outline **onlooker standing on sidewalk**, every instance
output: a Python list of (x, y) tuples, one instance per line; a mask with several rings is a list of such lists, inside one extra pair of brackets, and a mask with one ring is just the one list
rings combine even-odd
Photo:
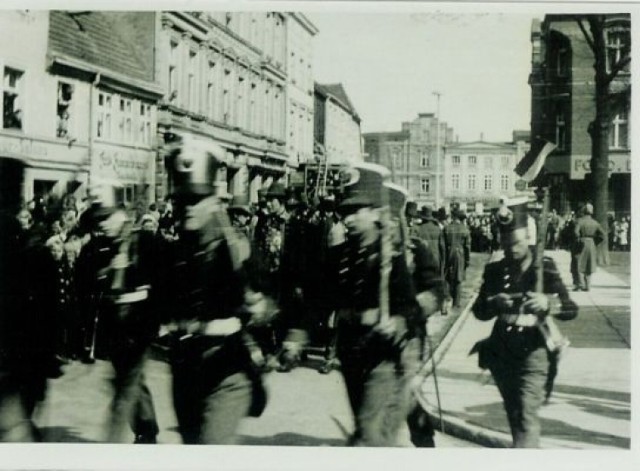
[(589, 291), (590, 287), (590, 276), (595, 271), (596, 265), (597, 246), (604, 240), (605, 234), (600, 224), (592, 218), (593, 210), (593, 206), (589, 203), (584, 205), (583, 216), (578, 220), (575, 230), (575, 235), (581, 248), (578, 260), (578, 270), (580, 277), (580, 286), (582, 290)]
[(460, 283), (465, 280), (466, 268), (468, 267), (470, 259), (470, 236), (468, 228), (463, 222), (465, 216), (462, 211), (456, 209), (451, 213), (452, 222), (444, 228), (445, 250), (445, 278), (449, 287), (449, 293), (453, 301), (454, 307), (460, 307)]
[(526, 203), (513, 204), (498, 214), (504, 258), (488, 264), (485, 268), (483, 283), (473, 309), (474, 315), (481, 320), (488, 320), (497, 317), (490, 337), (475, 345), (473, 351), (479, 351), (479, 366), (490, 370), (502, 397), (513, 437), (513, 446), (519, 448), (534, 448), (539, 446), (541, 428), (538, 416), (538, 410), (550, 391), (549, 376), (553, 368), (557, 367), (557, 351), (550, 352), (545, 341), (545, 318), (550, 315), (563, 320), (574, 318), (577, 314), (577, 307), (571, 300), (552, 259), (543, 258), (543, 293), (535, 292), (539, 273), (528, 245)]

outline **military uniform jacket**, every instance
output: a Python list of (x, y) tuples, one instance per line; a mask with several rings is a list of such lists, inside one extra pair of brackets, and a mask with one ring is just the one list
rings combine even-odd
[[(543, 336), (535, 325), (522, 327), (513, 325), (504, 320), (505, 315), (518, 315), (526, 293), (535, 291), (537, 278), (537, 273), (533, 263), (522, 273), (504, 258), (495, 262), (489, 263), (485, 268), (482, 284), (477, 298), (472, 308), (475, 317), (481, 320), (489, 320), (497, 317), (491, 336), (492, 345), (499, 348), (514, 358), (525, 356), (530, 352), (545, 345)], [(555, 262), (546, 256), (543, 260), (544, 293), (551, 296), (550, 305), (555, 318), (562, 320), (568, 320), (574, 318), (577, 314), (577, 307), (571, 299), (556, 267)], [(504, 293), (512, 295), (514, 300), (514, 306), (507, 311), (501, 311), (490, 298), (498, 293)]]
[(445, 244), (443, 232), (438, 223), (435, 219), (429, 219), (414, 228), (414, 233), (425, 242), (440, 270), (442, 271), (445, 254)]
[[(336, 268), (337, 272), (333, 277), (333, 295), (329, 297), (333, 304), (333, 309), (350, 311), (356, 313), (379, 308), (380, 262), (380, 241), (364, 247), (350, 239), (346, 242), (333, 248), (336, 252)], [(389, 282), (390, 316), (403, 316), (409, 325), (414, 323), (418, 308), (415, 289), (407, 265), (404, 253), (396, 253), (392, 258), (392, 267)]]
[(444, 228), (445, 252), (445, 279), (451, 283), (458, 283), (465, 280), (465, 271), (470, 259), (470, 234), (468, 228), (463, 224), (457, 221), (452, 222)]

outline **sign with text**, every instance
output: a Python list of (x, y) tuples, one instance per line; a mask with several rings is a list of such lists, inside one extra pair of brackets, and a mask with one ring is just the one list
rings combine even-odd
[[(591, 172), (590, 164), (591, 156), (589, 155), (571, 155), (571, 169), (570, 178), (574, 180), (580, 180), (584, 179), (586, 174)], [(609, 154), (609, 174), (620, 173), (631, 173), (631, 165), (630, 154)]]
[(103, 178), (116, 180), (124, 184), (149, 183), (153, 181), (154, 161), (154, 153), (148, 150), (125, 148), (127, 147), (105, 146), (96, 145), (93, 152), (92, 161), (92, 170), (98, 175)]

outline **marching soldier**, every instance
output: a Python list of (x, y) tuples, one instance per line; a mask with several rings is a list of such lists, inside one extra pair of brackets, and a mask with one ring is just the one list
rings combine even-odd
[[(501, 208), (497, 214), (504, 258), (488, 264), (484, 272), (484, 280), (472, 309), (476, 317), (481, 320), (496, 320), (490, 337), (477, 343), (471, 351), (479, 353), (479, 366), (490, 370), (503, 399), (513, 439), (513, 446), (519, 448), (532, 448), (539, 447), (541, 429), (538, 413), (550, 386), (548, 380), (556, 366), (558, 351), (551, 347), (549, 329), (551, 319), (547, 320), (548, 315), (563, 320), (573, 319), (577, 314), (577, 307), (571, 300), (552, 259), (544, 258), (540, 269), (529, 248), (526, 201), (512, 201), (510, 206)], [(536, 286), (541, 272), (543, 292), (536, 292)]]
[(224, 149), (210, 145), (205, 146), (186, 136), (175, 139), (167, 160), (171, 189), (175, 200), (180, 236), (174, 247), (176, 251), (172, 256), (166, 285), (168, 317), (171, 321), (173, 343), (172, 349), (173, 400), (180, 433), (185, 444), (231, 444), (235, 442), (239, 423), (243, 417), (260, 415), (266, 403), (266, 394), (252, 357), (257, 357), (253, 339), (248, 335), (247, 324), (254, 322), (264, 313), (265, 301), (261, 294), (249, 288), (246, 263), (249, 259), (250, 248), (245, 238), (239, 237), (214, 191), (213, 181), (225, 158)]
[(408, 402), (407, 383), (410, 366), (406, 349), (412, 326), (416, 324), (417, 301), (403, 251), (393, 248), (393, 229), (389, 222), (383, 182), (389, 178), (388, 170), (375, 164), (359, 164), (352, 173), (352, 180), (345, 185), (345, 197), (338, 206), (348, 232), (346, 242), (334, 248), (339, 252), (337, 272), (334, 276), (335, 283), (333, 300), (338, 319), (338, 355), (356, 425), (351, 444), (358, 446), (396, 446), (397, 434), (407, 415)]

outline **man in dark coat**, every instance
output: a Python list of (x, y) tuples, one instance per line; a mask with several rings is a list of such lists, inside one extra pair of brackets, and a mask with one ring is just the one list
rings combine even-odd
[[(549, 347), (550, 316), (563, 320), (573, 319), (577, 314), (577, 307), (571, 300), (552, 259), (548, 258), (543, 259), (541, 272), (535, 263), (528, 245), (526, 201), (512, 201), (510, 206), (501, 209), (498, 214), (504, 258), (488, 264), (485, 268), (482, 284), (477, 299), (472, 308), (475, 316), (482, 321), (496, 318), (490, 338), (477, 343), (473, 350), (479, 352), (479, 366), (490, 370), (502, 397), (513, 437), (513, 447), (539, 448), (541, 429), (538, 410), (550, 392), (549, 376), (557, 366), (558, 351)], [(536, 292), (537, 278), (543, 273), (543, 292)]]
[(348, 233), (347, 240), (334, 248), (339, 254), (332, 299), (338, 316), (338, 355), (356, 425), (351, 444), (358, 446), (395, 446), (399, 429), (406, 419), (408, 403), (407, 384), (411, 365), (406, 364), (408, 356), (404, 352), (411, 334), (411, 328), (416, 322), (417, 306), (416, 295), (403, 252), (393, 251), (391, 234), (380, 230), (381, 225), (387, 227), (381, 209), (384, 205), (383, 194), (383, 182), (390, 177), (386, 168), (371, 164), (359, 164), (351, 182), (345, 186), (346, 196), (339, 205)]
[(585, 291), (590, 291), (590, 282), (591, 274), (596, 270), (597, 251), (597, 247), (605, 238), (605, 234), (600, 224), (592, 217), (593, 211), (593, 207), (590, 203), (586, 203), (583, 210), (583, 215), (577, 222), (574, 232), (580, 251), (577, 262), (577, 268), (580, 279), (580, 288)]
[(470, 258), (470, 233), (463, 221), (465, 217), (464, 212), (455, 209), (452, 213), (452, 221), (444, 228), (445, 252), (445, 278), (449, 287), (449, 292), (455, 307), (459, 307), (461, 294), (460, 289), (460, 284), (465, 280), (466, 270), (469, 264)]
[(443, 231), (438, 221), (433, 216), (431, 208), (427, 206), (423, 206), (419, 215), (421, 222), (415, 229), (415, 234), (424, 241), (432, 256), (442, 273), (444, 272), (445, 248), (445, 240)]

